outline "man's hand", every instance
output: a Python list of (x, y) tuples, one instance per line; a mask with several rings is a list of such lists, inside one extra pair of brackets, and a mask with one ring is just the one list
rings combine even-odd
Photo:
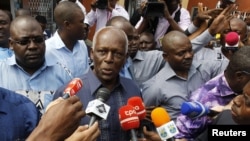
[(98, 127), (98, 122), (96, 122), (90, 127), (88, 127), (88, 125), (83, 126), (79, 126), (76, 130), (70, 137), (65, 140), (66, 141), (95, 141), (98, 136), (100, 135), (100, 131)]
[(55, 140), (55, 141), (59, 140), (63, 140), (72, 134), (76, 129), (79, 125), (81, 118), (85, 116), (85, 112), (82, 110), (83, 106), (80, 100), (77, 96), (73, 96), (69, 98), (64, 100), (59, 100), (48, 109), (42, 117), (38, 125), (31, 134), (27, 140), (28, 141), (39, 140)]

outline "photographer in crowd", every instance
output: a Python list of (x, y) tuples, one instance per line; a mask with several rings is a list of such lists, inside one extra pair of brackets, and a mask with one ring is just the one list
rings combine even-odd
[[(185, 9), (181, 7), (181, 1), (179, 0), (159, 0), (161, 1), (148, 0), (148, 1), (144, 9), (145, 10), (142, 15), (143, 15), (140, 20), (136, 25), (136, 29), (137, 29), (139, 34), (147, 30), (150, 30), (154, 35), (155, 39), (157, 42), (157, 47), (161, 49), (161, 40), (165, 34), (172, 30), (177, 30), (183, 32), (189, 25), (191, 23), (190, 16), (189, 12)], [(152, 14), (152, 12), (156, 13), (157, 14)], [(158, 6), (153, 6), (153, 5), (157, 5)]]
[(125, 9), (121, 6), (117, 4), (118, 0), (92, 0), (91, 5), (91, 11), (87, 14), (84, 22), (90, 26), (94, 26), (92, 25), (96, 24), (96, 31), (98, 31), (98, 30), (106, 25), (107, 21), (113, 17), (118, 16), (122, 16), (126, 18), (127, 19), (129, 19), (129, 15)]

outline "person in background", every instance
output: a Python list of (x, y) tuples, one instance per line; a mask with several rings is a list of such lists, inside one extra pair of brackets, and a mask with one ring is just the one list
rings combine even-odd
[(151, 33), (147, 31), (146, 31), (140, 34), (140, 43), (139, 50), (144, 51), (154, 50), (158, 48), (156, 47), (157, 45), (156, 41), (154, 39), (154, 35)]
[(60, 62), (57, 62), (53, 56), (45, 56), (45, 40), (43, 35), (43, 31), (40, 25), (34, 17), (28, 16), (17, 16), (12, 22), (10, 28), (10, 33), (9, 44), (14, 53), (11, 57), (0, 62), (0, 86), (7, 89), (12, 90), (25, 96), (29, 97), (30, 100), (34, 102), (39, 110), (43, 113), (48, 103), (52, 101), (54, 91), (59, 87), (69, 82), (73, 78), (60, 64)]
[(107, 21), (113, 17), (118, 16), (122, 16), (126, 18), (127, 19), (129, 19), (129, 15), (125, 9), (121, 6), (118, 3), (117, 5), (118, 0), (107, 0), (107, 3), (102, 5), (104, 5), (105, 6), (101, 7), (96, 3), (99, 3), (100, 5), (100, 1), (96, 0), (92, 0), (91, 5), (91, 11), (88, 13), (84, 22), (85, 23), (89, 25), (91, 27), (94, 25), (96, 25), (96, 27), (95, 31), (99, 31), (98, 30), (106, 25)]
[(2, 60), (12, 56), (13, 55), (13, 51), (10, 49), (9, 48), (9, 42), (8, 38), (10, 37), (10, 24), (12, 20), (12, 16), (10, 12), (5, 10), (0, 9), (0, 60)]
[(162, 57), (164, 58), (166, 63), (164, 67), (155, 75), (150, 79), (142, 84), (142, 94), (144, 103), (146, 107), (155, 106), (161, 106), (165, 108), (168, 112), (172, 120), (176, 121), (177, 116), (180, 114), (181, 104), (186, 101), (192, 92), (197, 89), (209, 80), (222, 72), (221, 67), (221, 62), (215, 61), (197, 61), (193, 60), (193, 55), (194, 55), (191, 42), (185, 34), (181, 32), (177, 31), (172, 31), (165, 35), (162, 42), (163, 44), (163, 53)]
[(24, 96), (7, 89), (1, 88), (0, 89), (0, 119), (0, 127), (1, 131), (0, 132), (1, 140), (5, 141), (24, 140), (26, 139), (37, 125), (40, 119), (39, 111), (37, 109), (34, 103)]
[[(126, 60), (127, 56), (128, 46), (128, 42), (126, 34), (121, 30), (117, 28), (109, 26), (101, 29), (95, 34), (93, 40), (93, 44), (91, 52), (91, 57), (93, 61), (93, 67), (85, 74), (79, 77), (84, 83), (83, 87), (80, 90), (77, 95), (81, 100), (81, 101), (86, 109), (88, 103), (96, 98), (96, 93), (98, 89), (104, 87), (110, 90), (110, 97), (105, 103), (110, 106), (110, 111), (109, 111), (107, 119), (98, 121), (101, 134), (97, 139), (97, 141), (115, 141), (113, 140), (122, 141), (126, 141), (130, 140), (130, 132), (122, 130), (119, 119), (119, 111), (118, 113), (120, 107), (126, 105), (128, 99), (134, 96), (138, 96), (141, 97), (141, 93), (138, 87), (135, 82), (129, 79), (119, 76), (119, 73)], [(65, 88), (65, 86), (58, 88), (55, 94), (54, 99), (61, 96)], [(88, 124), (90, 120), (90, 116), (87, 116), (81, 119), (81, 125)]]
[(85, 17), (86, 15), (86, 9), (84, 5), (78, 0), (58, 0), (57, 3), (58, 4), (61, 2), (66, 1), (70, 1), (76, 3), (81, 9)]
[[(230, 104), (229, 108), (224, 109), (218, 116), (214, 118), (211, 124), (212, 125), (248, 125), (250, 124), (249, 119), (250, 121), (250, 111), (249, 113), (250, 107), (248, 103), (248, 102), (250, 95), (250, 81), (244, 86), (243, 91), (243, 93), (235, 97), (230, 103)], [(201, 133), (198, 137), (196, 137), (194, 141), (208, 141), (208, 130), (206, 129), (205, 131)]]
[(50, 33), (48, 33), (48, 31), (46, 29), (47, 25), (47, 21), (45, 16), (39, 15), (38, 14), (35, 18), (40, 24), (42, 28), (44, 36), (45, 36), (45, 39), (47, 39), (51, 37)]
[(147, 16), (142, 17), (135, 27), (138, 31), (139, 34), (147, 30), (149, 30), (154, 34), (155, 40), (157, 43), (157, 47), (161, 48), (161, 41), (164, 35), (170, 31), (175, 30), (177, 30), (183, 32), (186, 30), (191, 23), (190, 16), (189, 12), (185, 9), (181, 7), (180, 2), (181, 4), (180, 0), (160, 0), (160, 2), (164, 4), (164, 12), (163, 16), (155, 17), (145, 17)]
[(45, 41), (46, 45), (46, 54), (54, 56), (57, 61), (63, 63), (62, 65), (66, 67), (73, 77), (76, 77), (83, 74), (87, 72), (89, 68), (88, 54), (88, 50), (84, 41), (83, 40), (86, 35), (86, 27), (84, 23), (83, 24), (84, 19), (84, 15), (78, 5), (72, 2), (68, 1), (63, 1), (58, 4), (55, 8), (54, 13), (55, 21), (58, 27), (58, 28), (54, 35), (50, 38)]
[[(250, 79), (249, 71), (250, 71), (250, 46), (244, 46), (237, 51), (233, 54), (225, 71), (207, 82), (191, 94), (188, 101), (197, 101), (206, 107), (210, 109), (219, 106), (224, 106), (228, 104), (233, 98), (242, 93), (243, 88)], [(208, 116), (204, 116), (192, 119), (185, 115), (180, 114), (177, 118), (176, 125), (180, 132), (176, 137), (176, 138), (181, 140), (186, 139), (188, 140), (193, 139), (199, 135), (207, 126), (207, 125), (211, 124), (212, 119)]]

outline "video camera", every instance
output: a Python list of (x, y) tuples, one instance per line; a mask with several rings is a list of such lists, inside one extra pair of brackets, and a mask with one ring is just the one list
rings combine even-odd
[(108, 0), (97, 0), (94, 6), (95, 7), (99, 9), (106, 9), (108, 4)]
[(148, 0), (148, 1), (145, 6), (143, 10), (143, 13), (142, 13), (144, 17), (157, 17), (164, 16), (164, 4), (160, 2), (157, 1), (159, 0)]

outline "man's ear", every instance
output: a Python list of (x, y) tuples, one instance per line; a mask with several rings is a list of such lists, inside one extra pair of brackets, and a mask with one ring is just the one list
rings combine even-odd
[(91, 46), (90, 51), (90, 59), (93, 60), (93, 48)]
[(13, 50), (13, 40), (12, 42), (9, 38), (9, 49)]
[(167, 62), (168, 58), (168, 53), (164, 52), (163, 51), (162, 55), (165, 61), (166, 60)]

